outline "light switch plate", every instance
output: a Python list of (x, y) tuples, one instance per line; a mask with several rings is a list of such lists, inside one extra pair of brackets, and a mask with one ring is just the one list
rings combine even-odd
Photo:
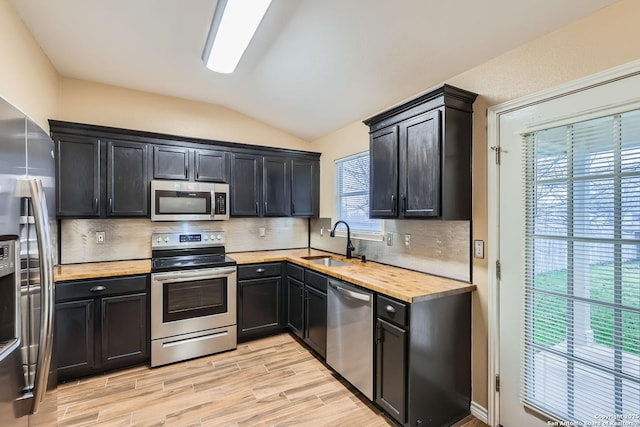
[(387, 232), (386, 235), (386, 242), (388, 246), (393, 246), (393, 233), (391, 232)]
[(474, 258), (484, 259), (484, 241), (482, 240), (474, 240)]
[(102, 231), (97, 231), (96, 234), (96, 243), (101, 244), (105, 243), (106, 239), (106, 232)]

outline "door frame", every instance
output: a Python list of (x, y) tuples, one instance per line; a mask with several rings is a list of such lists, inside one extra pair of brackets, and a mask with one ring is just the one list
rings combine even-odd
[(489, 107), (487, 113), (487, 150), (488, 238), (488, 269), (488, 393), (487, 422), (490, 426), (495, 427), (499, 425), (499, 394), (496, 390), (496, 380), (500, 370), (500, 362), (499, 357), (500, 343), (499, 328), (500, 324), (499, 309), (499, 280), (497, 276), (497, 264), (499, 260), (500, 224), (499, 211), (500, 170), (496, 160), (500, 147), (500, 119), (502, 115), (533, 105), (579, 92), (617, 80), (640, 74), (640, 60), (637, 60), (536, 93)]

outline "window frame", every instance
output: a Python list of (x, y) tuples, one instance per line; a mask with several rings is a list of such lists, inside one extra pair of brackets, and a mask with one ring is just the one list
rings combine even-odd
[[(342, 199), (346, 196), (367, 196), (367, 217), (369, 221), (373, 221), (379, 223), (380, 227), (379, 231), (372, 231), (356, 228), (346, 219), (350, 226), (351, 238), (354, 239), (376, 241), (384, 241), (384, 220), (378, 219), (373, 219), (369, 218), (369, 212), (370, 180), (370, 175), (367, 179), (367, 188), (361, 191), (355, 191), (348, 193), (343, 193), (340, 187), (341, 181), (341, 170), (345, 162), (362, 157), (369, 156), (369, 150), (360, 152), (334, 160), (334, 213), (336, 220), (344, 219), (341, 213)], [(336, 236), (343, 237), (347, 236), (346, 227), (340, 227), (336, 229)]]

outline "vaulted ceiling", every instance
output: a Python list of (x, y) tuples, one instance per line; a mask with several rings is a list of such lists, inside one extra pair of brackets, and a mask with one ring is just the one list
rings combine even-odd
[(205, 68), (201, 58), (216, 0), (10, 0), (61, 76), (98, 82), (220, 105), (233, 109), (307, 140), (312, 140), (386, 108), (460, 73), (614, 2), (610, 0), (328, 0), (274, 0), (235, 73), (227, 75), (213, 73)]

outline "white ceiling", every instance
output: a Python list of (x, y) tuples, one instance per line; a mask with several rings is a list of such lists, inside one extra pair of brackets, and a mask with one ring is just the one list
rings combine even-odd
[(246, 53), (232, 75), (222, 75), (206, 70), (201, 58), (216, 0), (10, 0), (60, 75), (221, 105), (243, 113), (307, 140), (312, 140), (380, 111), (490, 59), (614, 2), (608, 0), (274, 0)]

